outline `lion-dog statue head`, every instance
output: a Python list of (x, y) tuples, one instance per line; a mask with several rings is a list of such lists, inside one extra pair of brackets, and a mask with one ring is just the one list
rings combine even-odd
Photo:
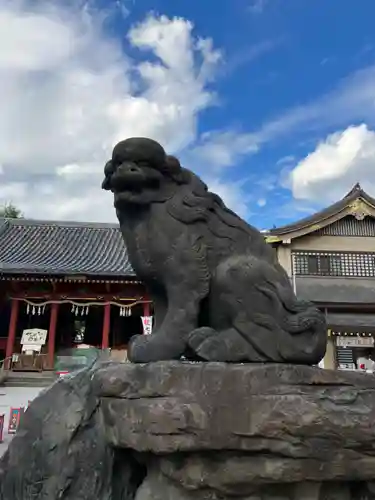
[(171, 195), (176, 186), (185, 182), (186, 172), (182, 168), (177, 158), (167, 155), (161, 145), (153, 140), (145, 138), (132, 138), (119, 142), (113, 150), (112, 158), (105, 166), (104, 172), (105, 178), (102, 184), (102, 189), (114, 191), (115, 207), (118, 209), (127, 205), (147, 205), (155, 201), (161, 201)]

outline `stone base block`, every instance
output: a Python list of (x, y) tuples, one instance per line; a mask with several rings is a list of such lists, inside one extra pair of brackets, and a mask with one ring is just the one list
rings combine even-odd
[(314, 367), (264, 364), (260, 365), (245, 364), (164, 362), (144, 365), (110, 365), (98, 371), (94, 378), (95, 389), (101, 398), (101, 407), (108, 441), (115, 447), (128, 448), (152, 457), (146, 479), (138, 493), (137, 500), (160, 499), (193, 499), (219, 498), (328, 500), (332, 499), (375, 499), (375, 490), (371, 483), (375, 478), (375, 377), (367, 374), (323, 370)]

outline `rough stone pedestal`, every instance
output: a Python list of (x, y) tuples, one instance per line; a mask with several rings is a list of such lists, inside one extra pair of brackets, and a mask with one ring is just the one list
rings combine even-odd
[(160, 362), (146, 365), (108, 365), (95, 373), (93, 384), (101, 399), (101, 410), (108, 440), (113, 447), (136, 450), (142, 463), (146, 464), (147, 473), (135, 496), (136, 500), (201, 500), (205, 499), (280, 500), (375, 500), (375, 377), (367, 374), (329, 371), (303, 366), (279, 365), (233, 365), (217, 363)]
[(229, 365), (218, 363), (159, 362), (146, 365), (109, 364), (60, 380), (34, 400), (22, 418), (20, 429), (0, 462), (0, 500), (375, 500), (375, 379), (372, 375), (329, 371), (304, 366), (272, 365)]

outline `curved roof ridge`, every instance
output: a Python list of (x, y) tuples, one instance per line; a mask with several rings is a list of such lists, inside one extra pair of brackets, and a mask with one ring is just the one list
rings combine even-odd
[(355, 194), (359, 197), (361, 193), (365, 194), (365, 192), (363, 191), (361, 186), (359, 182), (357, 182), (353, 187), (344, 197), (344, 199), (348, 198)]
[(317, 223), (334, 215), (345, 209), (349, 203), (361, 198), (369, 204), (375, 207), (375, 199), (363, 190), (359, 182), (357, 182), (353, 187), (343, 198), (324, 209), (293, 223), (274, 228), (269, 230), (267, 234), (274, 235), (279, 235), (284, 234), (304, 228)]
[(37, 219), (25, 218), (0, 218), (0, 223), (7, 223), (13, 226), (32, 226), (55, 227), (72, 227), (83, 228), (106, 229), (118, 229), (120, 224), (116, 223), (92, 222), (74, 221)]

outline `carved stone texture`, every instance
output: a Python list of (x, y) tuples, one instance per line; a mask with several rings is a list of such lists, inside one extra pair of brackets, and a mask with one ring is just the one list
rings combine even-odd
[(131, 264), (139, 278), (146, 284), (154, 305), (155, 326), (152, 335), (135, 337), (129, 347), (129, 360), (139, 362), (179, 359), (183, 356), (197, 360), (237, 362), (271, 362), (308, 364), (317, 364), (324, 356), (326, 345), (326, 326), (324, 316), (310, 303), (297, 300), (287, 274), (277, 261), (273, 248), (265, 243), (263, 235), (227, 208), (218, 196), (208, 191), (206, 185), (193, 172), (181, 167), (177, 159), (167, 155), (162, 147), (153, 140), (142, 138), (132, 138), (119, 143), (113, 150), (112, 159), (105, 165), (105, 178), (101, 187), (114, 192), (114, 203)]
[(148, 457), (146, 479), (137, 491), (136, 500), (176, 500), (231, 499), (235, 497), (244, 500), (375, 500), (375, 380), (372, 375), (321, 370), (317, 368), (279, 364), (243, 364), (172, 362), (146, 364), (110, 365), (96, 372), (93, 381), (96, 390), (101, 397), (101, 407), (109, 441), (115, 447), (134, 450)]
[(22, 418), (21, 426), (5, 454), (0, 460), (0, 500), (109, 500), (132, 500), (142, 478), (142, 468), (136, 465), (128, 450), (114, 450), (107, 444), (101, 415), (98, 411), (98, 400), (93, 393), (91, 379), (92, 371), (86, 370), (71, 378), (60, 380), (34, 400)]

